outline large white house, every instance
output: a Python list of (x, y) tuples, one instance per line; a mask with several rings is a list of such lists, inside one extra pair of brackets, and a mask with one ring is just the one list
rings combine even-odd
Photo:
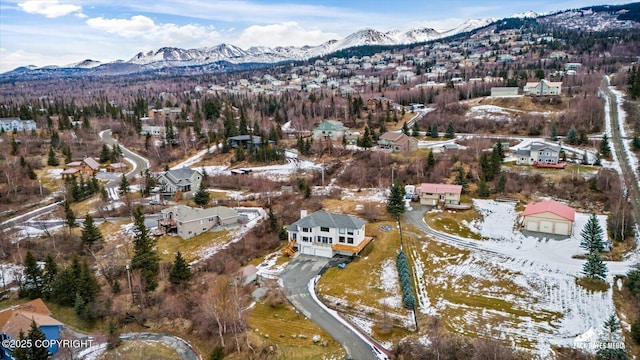
[(160, 174), (157, 178), (161, 193), (167, 195), (175, 195), (180, 192), (182, 198), (189, 198), (199, 189), (202, 178), (202, 174), (194, 169), (186, 168), (172, 169)]
[(0, 129), (5, 132), (22, 131), (36, 130), (37, 126), (34, 120), (22, 120), (17, 117), (13, 117), (9, 118), (0, 118)]
[(533, 142), (528, 149), (520, 149), (516, 151), (517, 156), (516, 161), (516, 165), (527, 165), (550, 164), (558, 164), (561, 150), (561, 146), (538, 142)]
[(287, 227), (289, 240), (290, 243), (294, 243), (300, 253), (330, 258), (336, 255), (343, 255), (352, 256), (359, 253), (371, 240), (371, 237), (365, 236), (365, 221), (359, 218), (350, 215), (331, 213), (321, 210), (308, 215), (306, 210), (301, 210), (301, 219)]
[(542, 96), (557, 95), (561, 95), (562, 82), (551, 82), (543, 79), (538, 82), (529, 82), (524, 86), (523, 91), (525, 95), (538, 95)]

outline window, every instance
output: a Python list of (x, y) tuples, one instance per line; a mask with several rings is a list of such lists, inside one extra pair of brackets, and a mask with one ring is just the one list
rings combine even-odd
[(311, 229), (309, 228), (304, 228), (303, 226), (302, 231), (305, 232), (311, 232)]
[(349, 237), (348, 239), (347, 237), (347, 243), (349, 244), (353, 244), (354, 242), (353, 238)]
[(347, 231), (347, 235), (352, 235), (354, 234), (354, 230), (352, 229), (348, 229)]
[(321, 232), (328, 232), (330, 231), (328, 227), (322, 227), (320, 228)]
[(347, 229), (341, 228), (339, 230), (339, 234), (345, 234), (346, 230)]
[(303, 243), (304, 242), (308, 242), (310, 241), (308, 237), (304, 236), (302, 238)]
[(295, 240), (297, 239), (297, 233), (292, 233), (292, 239)]
[(345, 237), (343, 236), (339, 236), (339, 242), (341, 243), (345, 243)]

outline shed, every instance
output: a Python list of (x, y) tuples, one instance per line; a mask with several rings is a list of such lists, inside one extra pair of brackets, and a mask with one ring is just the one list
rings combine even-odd
[(567, 205), (552, 200), (548, 200), (528, 205), (522, 214), (524, 229), (529, 231), (570, 236), (572, 233), (572, 229), (575, 218), (575, 210)]

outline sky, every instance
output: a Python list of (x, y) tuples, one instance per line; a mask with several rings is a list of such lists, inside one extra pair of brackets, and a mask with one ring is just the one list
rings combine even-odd
[(181, 47), (186, 49), (208, 47), (224, 43), (233, 44), (244, 49), (253, 46), (289, 46), (318, 45), (329, 40), (342, 38), (363, 28), (372, 28), (380, 31), (403, 30), (415, 27), (429, 27), (438, 30), (448, 30), (468, 20), (491, 17), (500, 18), (528, 11), (541, 13), (600, 4), (623, 4), (631, 1), (548, 0), (511, 1), (433, 0), (429, 1), (409, 0), (384, 1), (374, 0), (286, 0), (280, 1), (258, 0), (76, 0), (0, 0), (0, 73), (22, 66), (68, 65), (89, 59), (105, 62), (130, 59), (140, 52), (145, 52), (167, 46)]

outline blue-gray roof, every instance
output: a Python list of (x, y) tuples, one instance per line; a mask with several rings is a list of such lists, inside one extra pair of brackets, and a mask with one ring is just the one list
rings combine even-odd
[(319, 227), (354, 229), (359, 229), (367, 223), (360, 218), (349, 215), (341, 214), (329, 213), (323, 210), (319, 210), (291, 224), (287, 229), (292, 231), (296, 231), (298, 227), (310, 228)]

